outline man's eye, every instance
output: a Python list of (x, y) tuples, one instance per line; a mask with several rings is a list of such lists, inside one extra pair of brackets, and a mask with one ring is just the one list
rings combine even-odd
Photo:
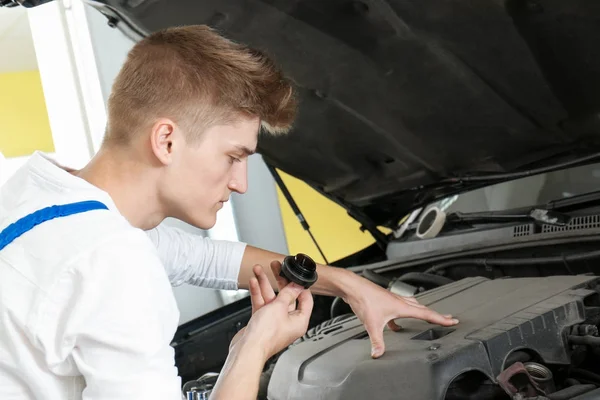
[(230, 163), (238, 162), (242, 161), (240, 159), (232, 156), (228, 156), (230, 157)]

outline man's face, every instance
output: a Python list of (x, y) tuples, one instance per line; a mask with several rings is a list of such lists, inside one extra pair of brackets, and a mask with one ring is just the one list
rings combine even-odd
[(191, 144), (181, 137), (173, 143), (173, 161), (170, 166), (166, 185), (168, 189), (165, 201), (172, 216), (202, 229), (209, 229), (215, 225), (217, 213), (229, 199), (232, 192), (244, 193), (247, 189), (247, 172), (248, 156), (256, 150), (259, 127), (259, 118), (243, 116), (234, 122), (224, 125), (213, 126), (205, 131), (197, 142)]

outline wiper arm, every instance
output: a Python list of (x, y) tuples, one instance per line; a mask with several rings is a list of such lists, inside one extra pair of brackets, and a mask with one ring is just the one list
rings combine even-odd
[(569, 215), (543, 208), (533, 208), (520, 212), (516, 210), (467, 213), (455, 212), (447, 216), (446, 222), (452, 224), (469, 223), (467, 224), (477, 223), (481, 224), (486, 223), (504, 223), (509, 222), (532, 221), (536, 223), (560, 226), (565, 226), (570, 222), (571, 218)]
[(600, 205), (600, 191), (594, 191), (569, 197), (553, 200), (547, 203), (543, 208), (550, 210), (560, 210), (566, 212), (590, 206)]
[(564, 213), (591, 206), (600, 205), (600, 191), (594, 191), (566, 198), (562, 198), (550, 201), (544, 205), (537, 205), (532, 207), (509, 209), (511, 210), (479, 212), (468, 213), (456, 212), (449, 214), (446, 218), (446, 222), (451, 224), (496, 223), (530, 221), (551, 225), (564, 226), (570, 222), (571, 216)]

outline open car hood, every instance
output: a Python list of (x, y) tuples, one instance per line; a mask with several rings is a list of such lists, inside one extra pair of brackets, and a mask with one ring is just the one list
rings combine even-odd
[(596, 0), (400, 0), (114, 0), (86, 1), (111, 18), (118, 28), (135, 38), (164, 27), (188, 24), (208, 24), (230, 38), (264, 50), (275, 58), (297, 85), (300, 98), (300, 114), (291, 135), (281, 138), (261, 137), (258, 147), (266, 162), (300, 179), (343, 206), (357, 219), (391, 227), (408, 211), (441, 197), (474, 188), (482, 182), (448, 182), (447, 177), (488, 173), (511, 172), (553, 164), (600, 151), (600, 2)]

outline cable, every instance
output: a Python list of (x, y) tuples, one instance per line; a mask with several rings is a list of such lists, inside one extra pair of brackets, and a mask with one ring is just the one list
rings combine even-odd
[(582, 261), (600, 257), (600, 251), (596, 250), (590, 252), (559, 256), (543, 257), (511, 258), (500, 259), (488, 258), (477, 258), (452, 260), (439, 264), (428, 269), (424, 272), (433, 274), (452, 267), (465, 264), (470, 265), (486, 267), (491, 266), (496, 266), (500, 267), (505, 266), (518, 266), (544, 264), (565, 264), (568, 262)]
[(294, 213), (298, 219), (304, 230), (306, 230), (317, 248), (323, 259), (325, 264), (329, 264), (321, 248), (310, 230), (310, 227), (288, 189), (281, 177), (275, 168), (267, 164), (267, 167), (272, 175)]
[(404, 274), (398, 278), (399, 281), (412, 283), (432, 285), (437, 287), (455, 282), (452, 279), (434, 274), (418, 272), (410, 272), (405, 274)]
[(391, 279), (390, 279), (379, 274), (373, 271), (366, 269), (362, 271), (363, 277), (380, 286), (387, 288), (391, 282)]
[(600, 153), (595, 153), (590, 155), (547, 167), (543, 167), (520, 172), (474, 176), (454, 177), (443, 180), (442, 183), (475, 182), (487, 182), (491, 180), (496, 180), (515, 179), (557, 170), (582, 164), (599, 159), (600, 157)]
[(344, 302), (342, 298), (340, 297), (336, 297), (333, 301), (330, 310), (330, 318), (333, 318), (332, 319), (345, 314), (353, 314), (352, 310), (348, 304)]

